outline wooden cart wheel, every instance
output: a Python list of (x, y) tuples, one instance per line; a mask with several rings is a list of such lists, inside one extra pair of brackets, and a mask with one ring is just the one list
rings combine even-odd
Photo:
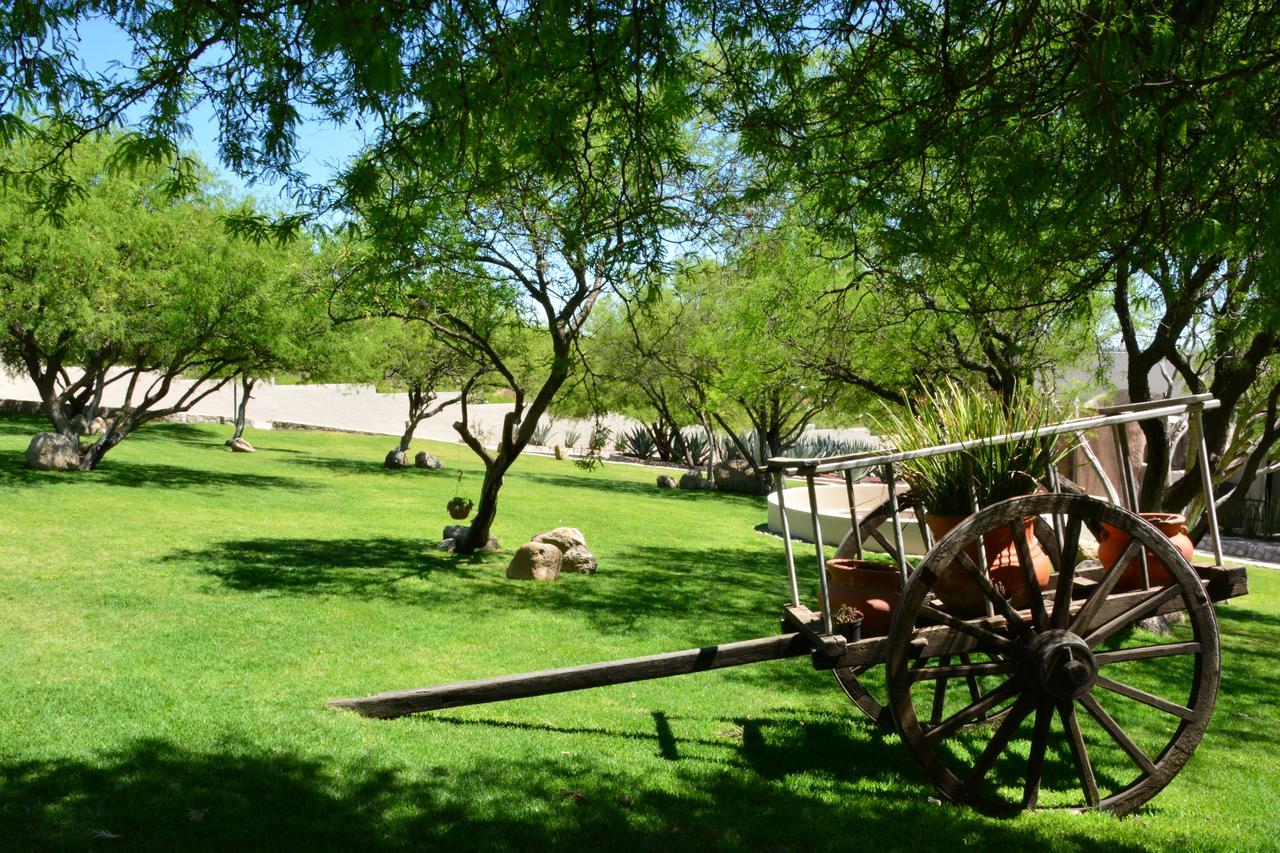
[[(835, 679), (851, 702), (871, 720), (883, 728), (892, 729), (893, 721), (887, 702), (877, 697), (859, 677), (879, 667), (880, 662), (852, 667), (840, 667), (832, 670)], [(891, 503), (886, 500), (859, 523), (859, 533), (863, 543), (875, 541), (896, 565), (898, 561), (898, 551), (892, 538), (884, 535), (882, 527), (892, 519)], [(977, 678), (971, 676), (963, 679), (940, 679), (935, 686), (934, 709), (940, 712), (946, 703), (944, 697), (949, 688), (965, 691), (976, 701), (981, 696), (981, 684)], [(1036, 518), (1035, 535), (1043, 550), (1057, 562), (1058, 547), (1057, 538), (1052, 527), (1041, 518)], [(840, 544), (836, 557), (856, 557), (856, 540), (851, 530)], [(986, 655), (958, 655), (958, 663), (965, 664), (994, 660)], [(899, 496), (899, 509), (917, 510), (909, 492)], [(993, 712), (975, 721), (980, 723), (994, 719), (1003, 712)], [(868, 680), (883, 681), (882, 677), (874, 675)]]
[[(1218, 632), (1212, 606), (1196, 573), (1166, 537), (1136, 515), (1083, 495), (1037, 495), (1007, 500), (976, 513), (941, 540), (914, 571), (897, 609), (887, 643), (887, 676), (893, 719), (909, 752), (945, 798), (995, 814), (1011, 814), (1028, 807), (1095, 808), (1125, 815), (1162, 790), (1189, 759), (1208, 725), (1216, 699), (1219, 676)], [(1042, 596), (1033, 582), (1026, 611), (1017, 612), (964, 552), (985, 534), (1005, 525), (1011, 529), (1024, 577), (1034, 579), (1021, 519), (1056, 512), (1063, 518), (1065, 548), (1054, 564), (1058, 573)], [(929, 605), (930, 595), (942, 569), (959, 561), (995, 608), (994, 618), (961, 620)], [(1113, 570), (1095, 578), (1076, 576), (1080, 529), (1103, 521), (1133, 538)], [(939, 724), (928, 725), (934, 681), (972, 676), (992, 680), (980, 700), (949, 703)], [(1130, 591), (1115, 590), (1125, 567), (1141, 557), (1142, 548), (1169, 567), (1170, 582), (1164, 587)], [(1189, 622), (1171, 637), (1158, 637), (1136, 628), (1142, 618), (1176, 610), (1187, 610)], [(1000, 658), (987, 663), (943, 663), (961, 652), (988, 652)], [(982, 716), (1000, 708), (1007, 711), (996, 725), (969, 726)]]

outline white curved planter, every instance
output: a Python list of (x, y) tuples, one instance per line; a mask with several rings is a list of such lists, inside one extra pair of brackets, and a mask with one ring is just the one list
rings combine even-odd
[[(851, 530), (849, 500), (844, 483), (815, 485), (819, 523), (824, 544), (837, 548)], [(815, 540), (807, 486), (786, 488), (784, 497), (788, 523), (792, 538), (808, 542)], [(888, 488), (884, 484), (854, 484), (854, 496), (858, 518), (862, 519), (881, 505), (888, 497)], [(926, 550), (914, 513), (908, 509), (901, 512), (904, 545), (909, 555), (923, 555)], [(776, 491), (768, 494), (768, 529), (779, 536), (783, 533)], [(892, 524), (887, 520), (880, 530), (887, 541), (893, 542)], [(873, 539), (868, 538), (864, 543), (866, 550), (882, 551), (881, 546)]]

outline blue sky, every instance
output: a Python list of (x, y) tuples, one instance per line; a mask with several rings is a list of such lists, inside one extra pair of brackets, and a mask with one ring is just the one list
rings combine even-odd
[[(290, 206), (283, 182), (249, 184), (225, 168), (219, 161), (217, 151), (217, 123), (212, 110), (207, 104), (201, 104), (186, 118), (193, 134), (186, 144), (238, 194), (250, 195), (269, 205)], [(336, 127), (331, 124), (311, 121), (299, 129), (300, 147), (304, 155), (299, 166), (312, 182), (324, 181), (334, 174), (335, 169), (357, 150), (360, 140), (354, 127)], [(129, 40), (111, 21), (93, 19), (81, 23), (78, 31), (80, 56), (89, 70), (110, 73), (109, 68), (114, 61), (129, 67), (132, 58)], [(128, 118), (137, 118), (141, 113), (135, 110)]]

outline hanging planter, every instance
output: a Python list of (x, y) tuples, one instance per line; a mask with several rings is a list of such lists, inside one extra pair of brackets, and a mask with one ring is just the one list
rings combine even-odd
[(461, 520), (467, 518), (471, 513), (474, 505), (471, 499), (458, 494), (463, 474), (460, 470), (458, 475), (457, 482), (455, 489), (455, 495), (447, 502), (446, 509), (451, 517), (456, 520)]

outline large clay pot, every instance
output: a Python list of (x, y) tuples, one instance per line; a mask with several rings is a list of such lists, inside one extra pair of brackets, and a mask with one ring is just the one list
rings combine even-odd
[[(1139, 514), (1142, 518), (1150, 523), (1169, 539), (1189, 562), (1194, 552), (1194, 544), (1188, 534), (1185, 517), (1174, 513), (1149, 512)], [(1126, 533), (1104, 522), (1098, 536), (1098, 559), (1108, 571), (1116, 564), (1130, 543), (1131, 537)], [(1162, 587), (1174, 582), (1166, 565), (1147, 550), (1148, 577), (1152, 587)], [(1133, 590), (1142, 588), (1142, 568), (1140, 558), (1135, 558), (1129, 564), (1116, 585), (1118, 590)]]
[[(1003, 588), (1016, 609), (1028, 606), (1026, 586), (1012, 533), (1006, 524), (986, 533), (983, 538), (984, 551), (989, 575), (993, 584)], [(933, 591), (953, 615), (969, 617), (985, 614), (985, 597), (975, 580), (963, 566), (955, 564), (943, 571)], [(1041, 589), (1046, 588), (1053, 570), (1052, 560), (1041, 548), (1034, 532), (1036, 516), (1029, 516), (1023, 520), (1025, 537), (1037, 582)], [(926, 513), (925, 520), (936, 542), (962, 522), (968, 516), (942, 516)], [(967, 556), (978, 566), (977, 543), (964, 549)]]
[(827, 561), (826, 569), (832, 612), (836, 613), (845, 603), (863, 613), (862, 636), (882, 636), (888, 633), (893, 609), (900, 597), (900, 577), (897, 569), (886, 564), (848, 558), (835, 558)]

